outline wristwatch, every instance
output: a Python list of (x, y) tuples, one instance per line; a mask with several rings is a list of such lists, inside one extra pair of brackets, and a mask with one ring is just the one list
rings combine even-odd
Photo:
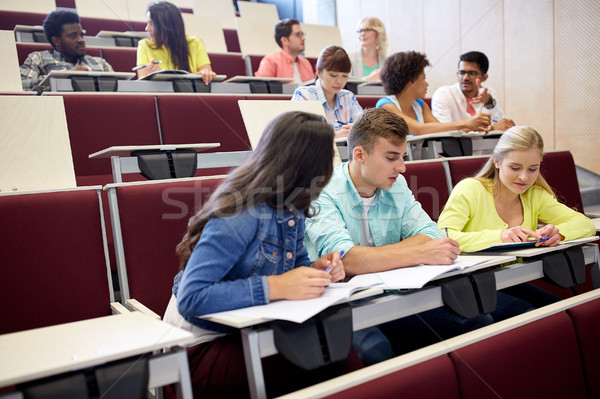
[(496, 105), (496, 101), (490, 94), (490, 98), (488, 102), (484, 104), (485, 108), (490, 109), (494, 108)]

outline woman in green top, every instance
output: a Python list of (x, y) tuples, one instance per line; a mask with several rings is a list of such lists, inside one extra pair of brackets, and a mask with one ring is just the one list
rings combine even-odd
[(388, 42), (385, 27), (380, 19), (375, 17), (361, 19), (357, 31), (359, 42), (361, 47), (359, 51), (349, 54), (352, 65), (352, 69), (350, 73), (350, 77), (371, 81), (380, 79), (380, 71), (387, 55)]
[(137, 66), (146, 65), (137, 71), (139, 78), (162, 69), (173, 69), (182, 70), (201, 75), (205, 84), (209, 84), (216, 76), (211, 67), (210, 60), (200, 39), (185, 35), (185, 31), (183, 19), (177, 6), (167, 1), (157, 1), (149, 4), (147, 8), (147, 17), (148, 23), (145, 30), (149, 33), (149, 38), (142, 40), (138, 43), (137, 56)]
[[(503, 133), (495, 148), (491, 157), (476, 176), (459, 182), (454, 188), (438, 220), (438, 226), (443, 230), (447, 229), (449, 237), (459, 242), (462, 251), (477, 251), (495, 243), (504, 242), (523, 242), (532, 239), (537, 240), (536, 246), (556, 246), (562, 240), (571, 240), (595, 235), (595, 228), (593, 222), (582, 214), (558, 202), (551, 188), (540, 173), (540, 168), (543, 156), (543, 139), (532, 127), (514, 126)], [(525, 300), (535, 306), (541, 306), (560, 299), (530, 284), (523, 284), (503, 291)]]

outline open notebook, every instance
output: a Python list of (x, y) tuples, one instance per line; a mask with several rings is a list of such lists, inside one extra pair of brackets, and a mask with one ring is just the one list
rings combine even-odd
[[(324, 289), (325, 290), (322, 295), (317, 298), (302, 300), (277, 300), (265, 305), (256, 306), (209, 314), (200, 317), (199, 318), (217, 321), (220, 318), (237, 317), (246, 318), (258, 318), (266, 320), (284, 320), (301, 323), (329, 307), (336, 304), (346, 302), (352, 299), (359, 299), (352, 296), (361, 291), (369, 289), (369, 285), (361, 286), (344, 283), (334, 283)], [(370, 296), (379, 294), (383, 291), (379, 289), (374, 289), (367, 292), (360, 297)]]
[(428, 282), (451, 271), (460, 270), (486, 262), (493, 259), (493, 257), (471, 256), (460, 256), (450, 265), (422, 265), (402, 268), (381, 272), (358, 275), (351, 279), (347, 284), (359, 286), (375, 286), (386, 289), (417, 289), (421, 288)]

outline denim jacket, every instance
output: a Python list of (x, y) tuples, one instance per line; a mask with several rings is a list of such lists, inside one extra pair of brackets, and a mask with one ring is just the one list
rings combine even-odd
[[(350, 178), (347, 161), (339, 167), (335, 168), (331, 179), (314, 204), (319, 212), (316, 216), (307, 220), (306, 226), (307, 240), (307, 246), (311, 259), (316, 259), (327, 253), (334, 251), (343, 251), (347, 253), (354, 245), (360, 245), (360, 226), (363, 209), (363, 202)], [(420, 234), (426, 235), (432, 238), (441, 238), (445, 236), (422, 208), (419, 202), (415, 200), (403, 176), (400, 174), (390, 190), (376, 190), (375, 199), (369, 211), (368, 217), (370, 230), (375, 246), (380, 246), (397, 243), (406, 238)]]
[(300, 266), (312, 266), (304, 242), (305, 218), (303, 212), (277, 211), (263, 203), (229, 216), (211, 219), (206, 225), (198, 243), (195, 247), (184, 271), (176, 276), (173, 292), (177, 298), (178, 311), (185, 320), (198, 327), (221, 332), (230, 332), (230, 328), (198, 318), (195, 316), (268, 303), (269, 287), (266, 276), (279, 275)]

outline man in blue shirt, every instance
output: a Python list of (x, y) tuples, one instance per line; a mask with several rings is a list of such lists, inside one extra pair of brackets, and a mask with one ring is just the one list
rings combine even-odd
[[(402, 174), (405, 170), (403, 157), (406, 153), (408, 128), (404, 120), (385, 109), (367, 109), (352, 126), (348, 139), (349, 161), (334, 169), (331, 180), (314, 203), (319, 213), (306, 221), (307, 246), (311, 260), (331, 251), (344, 251), (343, 262), (347, 276), (376, 272), (421, 264), (451, 264), (460, 254), (459, 244), (446, 236), (429, 217), (414, 198)], [(438, 308), (396, 321), (382, 328), (395, 347), (396, 354), (427, 344), (472, 330), (493, 322), (491, 315), (485, 315), (469, 320), (450, 313), (442, 308)], [(366, 366), (393, 356), (389, 342), (382, 335), (378, 328), (369, 328), (355, 332), (354, 346)], [(427, 343), (419, 338), (430, 333), (431, 329), (434, 334)], [(416, 337), (422, 342), (416, 343)]]

